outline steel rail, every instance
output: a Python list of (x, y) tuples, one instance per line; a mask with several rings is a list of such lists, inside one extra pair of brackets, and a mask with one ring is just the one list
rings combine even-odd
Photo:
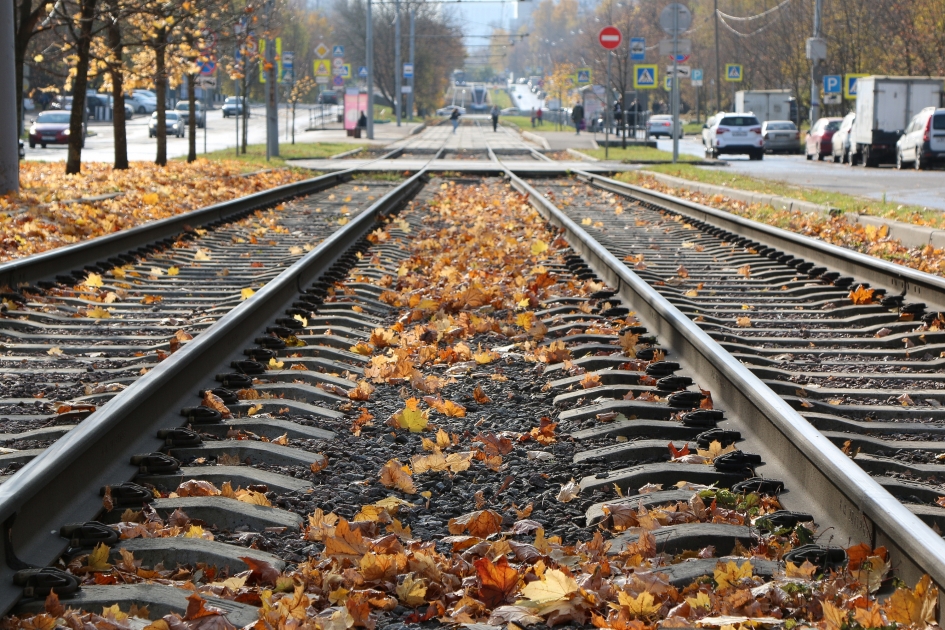
[(6, 528), (1, 544), (6, 561), (0, 568), (0, 612), (7, 613), (22, 595), (12, 581), (20, 561), (35, 566), (48, 566), (62, 554), (69, 542), (58, 535), (62, 524), (85, 522), (95, 518), (102, 508), (101, 487), (131, 480), (139, 468), (129, 463), (132, 455), (157, 451), (164, 442), (157, 437), (157, 430), (182, 426), (182, 419), (177, 410), (193, 403), (194, 385), (205, 381), (217, 372), (226, 372), (230, 361), (243, 358), (238, 340), (260, 335), (297, 296), (376, 226), (378, 220), (401, 206), (421, 189), (427, 178), (426, 167), (395, 188), (325, 240), (207, 330), (142, 377), (27, 464), (0, 487), (0, 520)]
[[(223, 221), (232, 221), (243, 215), (258, 209), (271, 206), (295, 197), (313, 194), (346, 181), (358, 170), (354, 167), (285, 185), (148, 223), (129, 229), (0, 264), (0, 285), (15, 289), (18, 284), (50, 279), (61, 273), (66, 273), (129, 251), (167, 239), (175, 238), (189, 228), (195, 228)], [(393, 155), (397, 150), (389, 152), (373, 161), (384, 159)]]
[(945, 279), (779, 228), (766, 225), (713, 208), (584, 171), (574, 170), (574, 174), (580, 179), (600, 188), (653, 205), (669, 209), (680, 214), (744, 236), (785, 252), (868, 282), (872, 285), (885, 288), (892, 293), (906, 292), (916, 299), (945, 311)]
[[(840, 545), (850, 540), (889, 548), (893, 565), (902, 579), (913, 584), (925, 573), (941, 588), (945, 583), (945, 541), (890, 494), (763, 382), (667, 300), (539, 192), (512, 172), (505, 170), (513, 186), (527, 197), (536, 210), (552, 224), (564, 230), (566, 239), (600, 277), (616, 289), (626, 303), (631, 304), (642, 321), (679, 355), (680, 361), (703, 380), (711, 391), (720, 393), (716, 401), (731, 415), (740, 418), (754, 447), (760, 450), (766, 462), (775, 465), (787, 488), (803, 489), (806, 498), (814, 497), (816, 505), (799, 504), (794, 507), (813, 513), (820, 524), (828, 526), (830, 538)], [(706, 216), (714, 216), (717, 211), (707, 208)]]

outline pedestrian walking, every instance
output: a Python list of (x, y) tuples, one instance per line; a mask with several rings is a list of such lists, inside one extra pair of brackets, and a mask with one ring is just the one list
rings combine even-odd
[(536, 118), (535, 107), (531, 108), (531, 126), (534, 128), (536, 125)]
[(579, 135), (581, 128), (584, 123), (584, 110), (583, 106), (579, 103), (574, 106), (572, 110), (571, 117), (574, 123), (576, 130), (576, 135)]
[(537, 110), (536, 114), (537, 122), (538, 126), (542, 126), (543, 122), (543, 115), (541, 107), (540, 106)]
[(452, 132), (455, 136), (459, 122), (460, 114), (458, 108), (454, 108), (450, 116), (451, 123), (453, 128)]
[(494, 132), (497, 132), (497, 126), (499, 118), (499, 110), (497, 106), (498, 105), (494, 105), (491, 111), (491, 116), (492, 124)]

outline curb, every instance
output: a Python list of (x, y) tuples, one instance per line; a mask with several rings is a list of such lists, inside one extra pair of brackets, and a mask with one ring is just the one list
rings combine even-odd
[[(697, 182), (650, 171), (642, 170), (640, 172), (652, 177), (664, 185), (682, 188), (708, 195), (721, 195), (744, 203), (768, 205), (777, 209), (824, 214), (836, 213), (833, 209), (827, 206), (776, 195), (769, 195)], [(879, 229), (884, 226), (888, 227), (888, 238), (899, 240), (902, 245), (908, 247), (922, 247), (929, 245), (939, 248), (945, 248), (945, 230), (926, 227), (854, 212), (848, 212), (843, 215), (849, 222), (873, 226)]]
[(419, 133), (425, 129), (427, 125), (426, 120), (412, 128), (408, 135), (414, 135)]
[(523, 130), (520, 130), (521, 134), (527, 139), (543, 147), (544, 150), (549, 151), (551, 150), (548, 141), (543, 137), (537, 134)]
[(599, 162), (599, 159), (585, 154), (575, 149), (571, 148), (567, 148), (566, 151), (582, 160), (586, 161), (595, 162)]

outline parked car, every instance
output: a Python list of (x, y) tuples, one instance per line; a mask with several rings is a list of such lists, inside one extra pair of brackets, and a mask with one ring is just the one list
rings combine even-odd
[(69, 133), (71, 111), (67, 110), (41, 112), (29, 128), (29, 147), (34, 149), (38, 143), (43, 149), (49, 144), (68, 144), (70, 132)]
[(852, 163), (850, 160), (850, 141), (851, 131), (854, 125), (856, 116), (856, 112), (849, 112), (843, 119), (837, 131), (833, 134), (831, 142), (831, 158), (834, 163)]
[(157, 103), (156, 99), (149, 98), (144, 94), (136, 91), (130, 95), (125, 95), (126, 103), (130, 104), (136, 113), (141, 114), (148, 114), (157, 110)]
[(227, 97), (224, 102), (222, 108), (223, 117), (227, 118), (231, 116), (237, 116), (243, 114), (245, 106), (247, 107), (245, 98)]
[(71, 110), (73, 98), (72, 96), (60, 95), (56, 95), (50, 104), (49, 109), (54, 110)]
[[(662, 136), (672, 138), (673, 130), (673, 117), (670, 115), (653, 115), (646, 121), (646, 128), (649, 136), (656, 138)], [(677, 122), (675, 131), (677, 135), (681, 136), (681, 128)]]
[(769, 153), (775, 153), (780, 152), (796, 154), (801, 152), (800, 132), (794, 122), (783, 120), (766, 121), (762, 125), (762, 135), (764, 142), (765, 151)]
[(902, 169), (904, 164), (911, 162), (916, 170), (923, 170), (935, 162), (945, 160), (945, 109), (928, 107), (919, 112), (910, 122), (904, 133), (897, 142), (897, 168)]
[(764, 142), (761, 125), (756, 116), (749, 114), (725, 113), (717, 117), (709, 131), (710, 145), (706, 156), (717, 157), (722, 154), (747, 154), (751, 160), (762, 160), (764, 156)]
[[(183, 117), (176, 111), (167, 111), (165, 114), (166, 128), (166, 134), (169, 136), (173, 135), (177, 137), (183, 137), (185, 134), (185, 129), (186, 123)], [(154, 112), (149, 123), (149, 137), (154, 138), (157, 134), (158, 112)]]
[(328, 90), (321, 93), (318, 98), (318, 103), (320, 104), (335, 105), (339, 104), (338, 92)]
[(843, 119), (839, 118), (829, 118), (825, 117), (817, 120), (807, 134), (806, 139), (805, 154), (807, 160), (811, 160), (816, 156), (819, 161), (823, 161), (827, 155), (831, 155), (833, 150), (832, 141), (834, 133), (839, 130), (841, 124)]
[[(201, 103), (198, 99), (195, 103), (195, 117), (196, 125), (199, 129), (205, 127), (206, 123), (206, 111)], [(180, 100), (174, 108), (183, 119), (185, 125), (188, 124), (189, 114), (189, 102), (185, 100)]]

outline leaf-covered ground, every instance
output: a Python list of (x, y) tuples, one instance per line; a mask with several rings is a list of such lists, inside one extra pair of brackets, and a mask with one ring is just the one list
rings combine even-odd
[[(410, 253), (408, 260), (384, 267), (382, 254), (367, 252), (380, 274), (350, 276), (348, 282), (369, 282), (386, 289), (379, 299), (396, 308), (384, 325), (350, 349), (371, 359), (367, 371), (341, 407), (351, 412), (344, 445), (311, 469), (325, 484), (344, 483), (347, 500), (327, 498), (307, 512), (307, 526), (294, 536), (302, 552), (284, 573), (257, 561), (242, 573), (227, 575), (212, 568), (146, 568), (126, 550), (116, 559), (104, 545), (66, 565), (88, 584), (159, 582), (189, 590), (191, 606), (183, 616), (173, 614), (152, 622), (148, 630), (233, 630), (221, 614), (201, 597), (208, 594), (260, 606), (253, 630), (433, 627), (437, 625), (516, 630), (531, 625), (645, 630), (676, 627), (747, 628), (812, 626), (827, 630), (912, 627), (925, 628), (934, 623), (938, 591), (925, 577), (913, 588), (889, 579), (888, 552), (863, 545), (848, 548), (849, 564), (827, 571), (809, 563), (785, 563), (769, 580), (755, 574), (750, 559), (781, 560), (789, 550), (811, 541), (816, 533), (805, 524), (780, 527), (767, 516), (780, 507), (776, 497), (682, 483), (690, 498), (656, 505), (620, 502), (616, 490), (599, 526), (572, 527), (574, 504), (584, 499), (579, 484), (556, 477), (551, 488), (539, 478), (570, 440), (551, 416), (502, 423), (472, 418), (473, 409), (515, 408), (529, 402), (500, 387), (522, 376), (544, 392), (542, 369), (558, 362), (572, 375), (580, 375), (564, 339), (549, 339), (550, 327), (537, 315), (549, 297), (587, 299), (603, 285), (574, 278), (559, 265), (570, 250), (522, 198), (505, 184), (466, 186), (447, 183), (401, 218), (372, 233), (370, 239)], [(674, 555), (660, 551), (653, 532), (678, 523), (751, 524), (758, 533), (757, 544), (720, 558), (710, 546)], [(82, 614), (51, 596), (43, 614), (5, 619), (5, 627), (27, 630), (132, 628), (126, 613), (113, 608)], [(181, 536), (208, 538), (216, 535), (179, 511), (165, 520), (148, 510), (125, 512), (118, 527), (124, 537)], [(628, 369), (644, 369), (649, 362), (635, 358), (638, 337), (621, 329), (635, 323), (632, 315), (567, 323), (613, 339), (613, 354), (626, 356)], [(223, 497), (267, 505), (270, 499), (259, 492), (186, 480), (175, 494)], [(665, 574), (666, 566), (697, 559), (717, 560), (711, 573), (685, 586), (674, 586)], [(672, 462), (707, 464), (725, 452), (717, 443), (696, 453), (669, 445)], [(600, 383), (588, 373), (580, 384), (591, 396)], [(341, 304), (354, 290), (338, 283), (334, 297)], [(591, 300), (574, 309), (589, 316), (599, 304)], [(618, 552), (612, 539), (630, 534)], [(629, 491), (645, 495), (660, 488), (646, 487)], [(487, 491), (472, 491), (471, 476)], [(561, 470), (578, 470), (561, 457)]]
[[(639, 186), (726, 211), (756, 221), (822, 240), (829, 243), (850, 249), (935, 275), (945, 275), (945, 250), (929, 245), (922, 247), (905, 247), (899, 240), (888, 237), (888, 228), (849, 222), (845, 217), (776, 209), (771, 206), (756, 204), (749, 204), (720, 195), (708, 195), (695, 191), (677, 189), (663, 184), (652, 177), (634, 173), (632, 183)], [(914, 223), (925, 224), (917, 216)], [(627, 176), (621, 175), (617, 179), (629, 180)]]
[[(149, 162), (134, 162), (128, 170), (116, 170), (106, 163), (83, 163), (83, 172), (78, 175), (64, 175), (61, 164), (41, 162), (20, 162), (20, 195), (0, 196), (0, 263), (119, 231), (302, 179), (311, 175), (288, 169), (245, 174), (245, 165), (238, 162), (199, 160), (191, 164), (173, 161), (163, 168)], [(72, 203), (66, 202), (119, 193), (112, 198)]]

